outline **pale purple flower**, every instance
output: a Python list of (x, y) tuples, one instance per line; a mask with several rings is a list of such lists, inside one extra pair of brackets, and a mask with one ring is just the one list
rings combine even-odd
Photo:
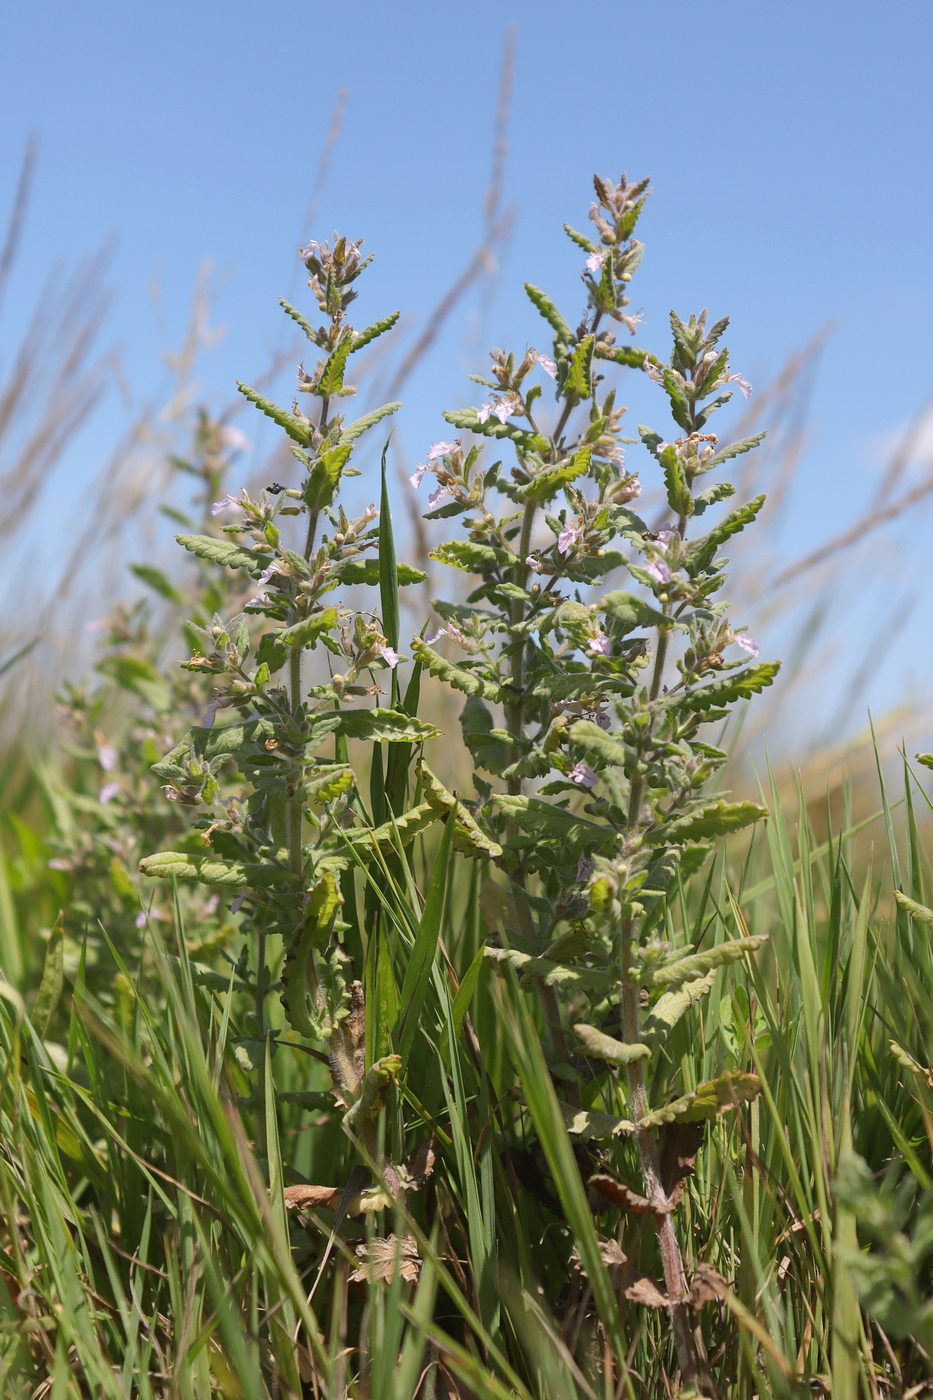
[(111, 620), (109, 616), (105, 616), (88, 621), (83, 628), (86, 635), (94, 635), (104, 630), (110, 626)]
[(114, 799), (120, 793), (120, 785), (116, 782), (110, 782), (102, 786), (99, 790), (98, 799), (101, 804), (105, 805)]
[(573, 768), (570, 772), (569, 776), (572, 782), (579, 786), (589, 789), (593, 787), (598, 780), (595, 772), (584, 762), (580, 761)]
[(414, 472), (409, 478), (412, 485), (415, 489), (419, 488), (425, 474), (428, 469), (428, 465), (424, 463), (418, 463)]
[(134, 922), (135, 926), (139, 931), (146, 927), (148, 916), (145, 912), (141, 911), (135, 918)]
[(214, 697), (209, 703), (200, 721), (202, 727), (212, 727), (216, 717), (217, 711), (220, 706), (220, 700)]
[(595, 721), (599, 728), (605, 731), (609, 731), (611, 727), (611, 722), (609, 716), (604, 712), (597, 712), (595, 716)]
[(587, 880), (593, 873), (595, 868), (593, 862), (584, 856), (581, 855), (578, 861), (576, 873), (576, 878), (577, 882), (581, 883)]
[(244, 890), (237, 895), (232, 902), (230, 908), (230, 912), (233, 914), (238, 913), (246, 898), (246, 891)]
[(526, 566), (536, 573), (541, 574), (545, 573), (545, 567), (541, 559), (532, 554), (526, 557), (525, 562)]
[(480, 423), (485, 423), (490, 416), (496, 416), (503, 425), (509, 417), (522, 411), (522, 405), (516, 396), (512, 395), (502, 400), (493, 399), (483, 404), (478, 411), (478, 419)]
[(179, 796), (177, 790), (170, 784), (162, 785), (162, 790), (166, 798), (171, 801), (177, 801)]
[(745, 635), (742, 634), (735, 636), (734, 640), (737, 645), (753, 657), (756, 658), (760, 655), (760, 648), (759, 644), (755, 639)]
[(575, 526), (568, 526), (558, 535), (558, 549), (561, 554), (567, 554), (582, 536), (582, 529)]
[(253, 444), (241, 429), (233, 425), (225, 425), (221, 432), (221, 439), (224, 446), (230, 451), (249, 451)]
[(465, 645), (465, 639), (462, 632), (455, 622), (449, 621), (446, 626), (440, 627), (430, 636), (425, 639), (427, 645), (432, 645), (443, 636), (447, 636), (461, 645)]
[(218, 501), (213, 503), (211, 507), (211, 514), (215, 517), (224, 511), (232, 507), (237, 507), (241, 505), (239, 498), (228, 495)]
[(456, 451), (459, 444), (458, 442), (449, 442), (443, 440), (430, 444), (426, 454), (429, 462), (437, 460), (441, 456), (448, 455)]
[(219, 902), (219, 897), (216, 892), (209, 897), (204, 906), (204, 911), (206, 914), (213, 915), (217, 910)]
[(670, 529), (663, 529), (657, 532), (656, 538), (657, 542), (666, 550), (670, 543), (677, 535), (677, 531)]
[[(664, 384), (664, 375), (661, 367), (656, 365), (646, 355), (643, 365), (643, 369), (650, 379), (657, 383)], [(661, 447), (657, 448), (660, 452)]]
[(270, 582), (271, 578), (281, 572), (278, 560), (273, 560), (271, 564), (257, 577), (257, 583), (264, 586)]
[(440, 483), (428, 498), (427, 505), (429, 509), (433, 509), (439, 504), (442, 499), (450, 494), (449, 488)]
[(737, 373), (730, 376), (730, 382), (735, 382), (743, 395), (747, 402), (750, 398), (753, 391), (753, 387), (742, 375)]
[(593, 251), (586, 259), (586, 267), (590, 272), (594, 273), (600, 270), (604, 263), (608, 254), (608, 249), (604, 248), (600, 248)]
[(536, 350), (532, 352), (538, 365), (553, 379), (556, 379), (557, 371), (557, 365), (554, 359), (547, 355), (539, 352)]
[(299, 256), (303, 261), (307, 261), (316, 256), (320, 249), (320, 245), (317, 241), (311, 240), (306, 247), (299, 249)]
[(115, 768), (118, 761), (118, 756), (116, 748), (110, 743), (106, 742), (99, 745), (97, 751), (98, 761), (102, 769), (109, 772)]
[(659, 583), (665, 584), (669, 582), (671, 577), (671, 573), (667, 564), (662, 559), (655, 559), (646, 565), (646, 572)]
[(609, 637), (601, 631), (595, 637), (591, 639), (587, 648), (588, 653), (592, 655), (599, 655), (608, 657), (611, 653), (611, 643)]
[(393, 669), (398, 665), (399, 659), (398, 653), (392, 648), (385, 643), (377, 647), (377, 652), (386, 663), (389, 669)]

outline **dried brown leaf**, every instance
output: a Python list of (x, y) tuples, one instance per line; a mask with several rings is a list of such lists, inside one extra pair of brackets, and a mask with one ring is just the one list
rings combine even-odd
[(631, 1284), (625, 1288), (624, 1295), (628, 1300), (649, 1307), (658, 1309), (667, 1308), (668, 1300), (653, 1281), (646, 1276), (642, 1275), (635, 1278)]
[(305, 1210), (324, 1208), (335, 1208), (343, 1193), (342, 1188), (316, 1185), (297, 1185), (286, 1187), (283, 1192), (286, 1209)]
[(357, 1246), (355, 1253), (361, 1263), (350, 1275), (350, 1282), (373, 1282), (382, 1281), (391, 1284), (399, 1268), (403, 1280), (416, 1284), (419, 1278), (422, 1260), (414, 1237), (410, 1235), (398, 1237), (394, 1233), (384, 1238), (375, 1238), (370, 1242)]
[(413, 1191), (421, 1189), (433, 1171), (436, 1158), (435, 1145), (435, 1139), (433, 1135), (423, 1141), (406, 1159), (402, 1171), (407, 1189)]
[(707, 1263), (699, 1263), (696, 1268), (687, 1301), (690, 1307), (697, 1309), (708, 1303), (722, 1299), (725, 1294), (727, 1286), (723, 1278), (713, 1266)]
[(589, 1185), (614, 1206), (621, 1209), (635, 1214), (656, 1213), (649, 1199), (635, 1193), (627, 1186), (606, 1174), (601, 1173), (590, 1177)]
[(686, 1122), (676, 1120), (659, 1128), (660, 1149), (659, 1154), (659, 1173), (662, 1186), (669, 1199), (672, 1208), (677, 1205), (682, 1195), (683, 1183), (694, 1172), (697, 1156), (704, 1139), (705, 1125), (704, 1121)]

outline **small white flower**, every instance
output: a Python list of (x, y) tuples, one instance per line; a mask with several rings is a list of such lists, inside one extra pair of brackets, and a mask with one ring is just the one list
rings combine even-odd
[(228, 495), (218, 501), (213, 503), (211, 507), (211, 514), (215, 517), (224, 511), (232, 507), (237, 507), (241, 505), (239, 498)]
[(450, 494), (448, 487), (440, 483), (428, 498), (427, 505), (429, 509), (433, 509), (439, 504), (442, 499)]
[(657, 532), (656, 538), (657, 542), (662, 548), (666, 550), (670, 543), (678, 533), (672, 529), (663, 529)]
[(592, 861), (581, 855), (578, 861), (576, 873), (576, 878), (577, 882), (581, 883), (587, 880), (593, 873), (595, 868)]
[(448, 635), (448, 631), (446, 627), (441, 627), (425, 638), (425, 645), (432, 645), (438, 641), (441, 637)]
[(730, 382), (735, 382), (747, 402), (750, 398), (753, 391), (752, 385), (740, 374), (733, 374), (730, 378)]
[(178, 801), (179, 794), (171, 784), (162, 785), (162, 790), (166, 798), (170, 801)]
[(118, 761), (118, 756), (116, 748), (110, 743), (105, 742), (99, 745), (97, 751), (98, 760), (100, 767), (106, 771), (111, 771), (115, 768)]
[(525, 562), (526, 566), (536, 573), (541, 574), (545, 573), (545, 567), (541, 559), (532, 554), (526, 557)]
[(593, 251), (586, 259), (586, 267), (589, 271), (594, 273), (600, 270), (604, 263), (608, 255), (608, 248), (600, 248)]
[(601, 631), (595, 637), (591, 639), (587, 648), (587, 652), (592, 655), (599, 655), (608, 657), (611, 653), (611, 643), (609, 637)]
[(135, 926), (138, 930), (142, 930), (146, 925), (148, 917), (146, 913), (141, 911), (135, 918), (134, 922)]
[(442, 637), (446, 636), (457, 642), (461, 645), (465, 645), (465, 639), (462, 632), (455, 622), (451, 621), (447, 625), (439, 628), (425, 640), (427, 645), (432, 645)]
[(567, 554), (582, 536), (582, 531), (579, 527), (573, 526), (568, 526), (558, 535), (558, 551), (562, 554)]
[(483, 404), (478, 411), (478, 419), (480, 423), (485, 423), (491, 415), (497, 417), (503, 425), (510, 417), (523, 411), (521, 402), (514, 394), (502, 399), (492, 399)]
[(89, 620), (84, 627), (84, 631), (86, 635), (94, 635), (106, 629), (110, 626), (111, 620), (109, 616), (104, 616), (93, 620)]
[[(661, 367), (656, 365), (646, 356), (642, 366), (645, 373), (655, 382), (660, 384), (664, 384), (664, 376)], [(659, 445), (658, 451), (662, 450)]]
[(392, 648), (386, 644), (377, 647), (377, 652), (386, 663), (389, 669), (393, 669), (398, 665), (399, 659), (398, 653)]
[(241, 429), (233, 425), (225, 425), (221, 431), (221, 441), (228, 451), (240, 451), (245, 452), (251, 449), (252, 443)]
[(589, 789), (593, 787), (598, 780), (595, 772), (584, 762), (580, 761), (573, 768), (570, 772), (569, 776), (572, 782), (579, 786)]
[(442, 440), (430, 445), (426, 454), (429, 462), (437, 460), (439, 457), (453, 453), (460, 444), (457, 442), (449, 442)]
[(539, 352), (536, 350), (532, 352), (538, 365), (553, 379), (556, 379), (557, 371), (557, 365), (554, 359), (547, 355)]
[(307, 261), (316, 256), (320, 248), (320, 243), (311, 239), (305, 248), (299, 248), (299, 256), (303, 261)]
[(655, 559), (646, 565), (646, 572), (659, 583), (665, 584), (669, 582), (671, 577), (671, 573), (667, 564), (662, 559)]
[(755, 639), (745, 635), (742, 634), (735, 636), (734, 640), (737, 645), (753, 657), (756, 658), (760, 655), (760, 648), (759, 644)]
[(412, 486), (416, 489), (419, 488), (425, 474), (428, 469), (428, 465), (424, 463), (418, 463), (414, 472), (409, 478)]
[(98, 799), (101, 804), (105, 805), (111, 801), (120, 793), (120, 785), (114, 781), (103, 785), (99, 790)]

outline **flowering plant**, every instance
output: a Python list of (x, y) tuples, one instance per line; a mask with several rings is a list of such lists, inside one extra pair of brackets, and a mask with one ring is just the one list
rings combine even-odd
[[(435, 477), (427, 519), (464, 516), (464, 535), (436, 546), (430, 557), (473, 576), (465, 603), (434, 602), (444, 624), (432, 638), (411, 642), (420, 665), (466, 696), (461, 728), (476, 765), (474, 815), (501, 853), (494, 859), (508, 881), (509, 900), (495, 905), (501, 945), (486, 948), (487, 958), (512, 970), (540, 992), (550, 1067), (560, 1087), (569, 1132), (590, 1140), (632, 1139), (643, 1178), (639, 1192), (602, 1174), (596, 1185), (617, 1204), (654, 1216), (682, 1377), (692, 1381), (707, 1366), (688, 1313), (690, 1290), (672, 1216), (705, 1122), (759, 1093), (754, 1074), (728, 1073), (670, 1099), (665, 1090), (666, 1049), (676, 1023), (709, 991), (721, 965), (755, 951), (762, 937), (743, 937), (697, 953), (666, 938), (668, 911), (681, 876), (699, 868), (715, 838), (758, 821), (765, 809), (709, 792), (727, 754), (703, 736), (731, 707), (772, 683), (779, 663), (758, 660), (758, 644), (726, 615), (722, 547), (760, 513), (764, 496), (739, 505), (694, 539), (690, 527), (735, 493), (727, 482), (704, 483), (729, 460), (756, 447), (763, 434), (721, 445), (708, 420), (731, 399), (730, 382), (751, 393), (721, 343), (728, 321), (671, 315), (673, 346), (669, 359), (615, 340), (614, 326), (636, 333), (628, 292), (644, 246), (632, 235), (648, 194), (646, 181), (615, 184), (596, 176), (592, 236), (564, 227), (584, 253), (585, 310), (574, 330), (546, 293), (527, 283), (526, 292), (552, 333), (551, 353), (493, 351), (483, 406), (444, 413), (462, 437), (433, 444), (412, 478)], [(633, 509), (643, 486), (626, 459), (622, 409), (605, 373), (617, 364), (643, 372), (664, 391), (677, 436), (639, 426), (639, 438), (663, 484), (666, 523), (654, 529)], [(483, 461), (481, 439), (507, 440), (515, 462)], [(624, 569), (635, 591), (601, 589), (605, 576)], [(551, 379), (557, 405), (549, 425), (539, 402)], [(434, 648), (441, 634), (454, 644), (454, 660)]]

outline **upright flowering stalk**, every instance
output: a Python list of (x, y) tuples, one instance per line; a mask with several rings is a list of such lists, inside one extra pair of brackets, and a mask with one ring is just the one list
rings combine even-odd
[[(701, 1138), (704, 1122), (759, 1092), (754, 1075), (725, 1075), (671, 1099), (649, 1100), (647, 1065), (660, 1060), (673, 1027), (710, 988), (720, 965), (754, 951), (761, 938), (743, 938), (698, 953), (665, 939), (666, 912), (679, 875), (697, 868), (715, 837), (746, 826), (764, 815), (754, 803), (731, 803), (707, 791), (726, 755), (701, 736), (706, 725), (726, 719), (730, 706), (770, 685), (779, 665), (747, 662), (758, 648), (725, 614), (721, 546), (756, 517), (764, 497), (739, 505), (699, 537), (690, 537), (695, 522), (734, 493), (726, 482), (703, 485), (726, 461), (757, 446), (761, 434), (721, 447), (707, 422), (731, 398), (730, 381), (749, 392), (720, 343), (728, 322), (671, 316), (674, 344), (669, 360), (614, 340), (619, 327), (634, 335), (639, 317), (629, 312), (628, 287), (644, 250), (632, 235), (647, 195), (647, 181), (629, 185), (624, 176), (618, 184), (596, 177), (592, 236), (566, 229), (584, 253), (585, 309), (574, 330), (544, 291), (525, 288), (552, 333), (551, 353), (493, 351), (483, 406), (443, 415), (461, 434), (509, 441), (514, 462), (488, 462), (466, 436), (435, 444), (416, 473), (436, 478), (428, 519), (462, 514), (465, 535), (434, 548), (432, 557), (474, 576), (465, 604), (435, 603), (449, 639), (445, 655), (417, 637), (411, 647), (425, 668), (468, 696), (461, 725), (474, 759), (478, 822), (502, 849), (497, 863), (508, 881), (512, 916), (502, 921), (503, 946), (486, 951), (540, 988), (551, 1064), (573, 1134), (636, 1144), (642, 1193), (602, 1176), (610, 1200), (653, 1215), (682, 1379), (708, 1378), (702, 1342), (695, 1339), (688, 1282), (672, 1218), (692, 1153), (674, 1150), (674, 1131)], [(638, 432), (666, 496), (667, 522), (654, 529), (632, 509), (642, 485), (625, 458), (621, 408), (604, 375), (615, 364), (643, 372), (663, 389), (676, 427), (664, 437), (644, 426)], [(625, 570), (633, 591), (601, 591), (605, 575)], [(540, 402), (552, 379), (557, 405), (549, 421)]]
[[(341, 591), (352, 585), (379, 585), (377, 506), (350, 520), (336, 499), (358, 438), (400, 407), (392, 402), (349, 423), (339, 410), (356, 391), (345, 379), (349, 358), (393, 326), (397, 312), (357, 332), (347, 319), (356, 280), (367, 264), (358, 244), (336, 235), (332, 246), (312, 242), (300, 252), (323, 324), (315, 328), (294, 306), (281, 303), (314, 348), (315, 365), (298, 369), (297, 389), (313, 407), (283, 409), (241, 383), (241, 393), (284, 431), (297, 466), (295, 485), (272, 484), (254, 500), (244, 488), (213, 503), (221, 533), (178, 536), (185, 550), (252, 580), (253, 592), (237, 616), (187, 625), (194, 652), (184, 667), (211, 679), (214, 695), (202, 722), (153, 768), (169, 793), (198, 815), (186, 847), (142, 859), (143, 873), (198, 882), (232, 894), (246, 943), (238, 984), (253, 989), (255, 1030), (236, 1047), (242, 1064), (259, 1069), (257, 1137), (261, 1145), (264, 1122), (262, 1056), (269, 1036), (265, 1004), (270, 988), (266, 940), (284, 941), (282, 1002), (295, 1031), (325, 1044), (349, 1129), (376, 1155), (371, 1117), (399, 1064), (397, 1055), (366, 1064), (364, 995), (342, 944), (340, 875), (353, 864), (351, 842), (362, 835), (354, 774), (347, 760), (347, 738), (408, 744), (437, 733), (432, 727), (377, 703), (386, 677), (399, 658), (376, 613), (341, 606)], [(219, 770), (238, 771), (245, 785), (240, 796), (220, 798)], [(420, 581), (425, 575), (400, 563), (394, 574), (400, 584)], [(304, 658), (319, 648), (326, 660), (314, 676), (304, 671)]]

